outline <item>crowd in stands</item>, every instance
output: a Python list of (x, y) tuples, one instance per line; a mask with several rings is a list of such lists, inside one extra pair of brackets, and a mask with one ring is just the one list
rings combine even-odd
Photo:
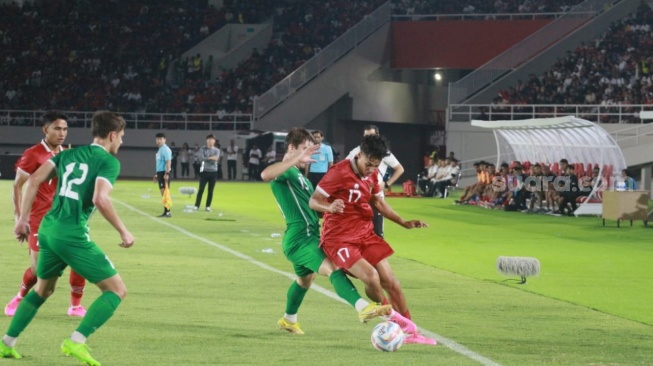
[[(207, 0), (189, 0), (182, 3), (174, 0), (162, 0), (145, 5), (141, 2), (118, 3), (112, 0), (85, 2), (53, 0), (40, 2), (27, 2), (21, 7), (6, 3), (0, 4), (0, 91), (0, 109), (54, 109), (84, 111), (104, 108), (124, 112), (251, 113), (253, 97), (268, 89), (384, 2), (380, 0), (355, 1), (335, 0), (316, 2), (284, 0), (225, 1), (225, 7), (218, 9), (208, 5)], [(209, 67), (197, 56), (181, 60), (179, 56), (192, 46), (227, 23), (259, 23), (274, 15), (274, 37), (265, 49), (256, 51), (233, 70), (225, 70), (212, 79)], [(167, 69), (172, 66), (173, 70), (181, 71), (183, 76), (166, 85)]]
[(181, 109), (194, 113), (252, 113), (253, 97), (265, 92), (361, 20), (365, 15), (370, 13), (384, 2), (380, 0), (356, 1), (336, 0), (320, 2), (292, 1), (279, 5), (274, 17), (274, 36), (263, 50), (255, 50), (249, 58), (243, 61), (234, 70), (223, 70), (215, 79), (203, 78), (187, 78), (179, 88), (161, 96), (156, 104), (164, 108)]
[[(619, 176), (613, 177), (613, 165), (606, 165), (602, 167), (598, 164), (569, 163), (567, 159), (551, 164), (514, 161), (510, 164), (503, 162), (497, 171), (494, 164), (482, 161), (474, 164), (477, 176), (476, 183), (465, 187), (456, 203), (476, 205), (482, 207), (529, 213), (544, 213), (558, 216), (565, 215), (572, 216), (578, 205), (587, 202), (600, 202), (603, 191), (607, 189), (626, 190), (637, 190), (636, 182), (627, 170), (623, 170)], [(591, 195), (593, 189), (598, 193)]]
[(486, 0), (441, 0), (437, 1), (429, 0), (392, 0), (393, 12), (394, 15), (421, 15), (444, 14), (485, 14), (508, 13), (547, 13), (566, 12), (583, 1), (581, 0), (498, 0), (494, 1)]
[[(651, 27), (653, 23), (653, 10), (644, 2), (636, 13), (622, 21), (613, 23), (605, 33), (590, 43), (582, 43), (573, 52), (569, 51), (563, 58), (559, 59), (551, 69), (539, 76), (532, 74), (527, 81), (518, 81), (517, 85), (501, 91), (494, 101), (496, 108), (491, 113), (500, 112), (503, 104), (569, 104), (612, 105), (653, 104), (653, 73), (651, 69), (653, 61), (653, 34)], [(609, 119), (601, 122), (614, 122)]]

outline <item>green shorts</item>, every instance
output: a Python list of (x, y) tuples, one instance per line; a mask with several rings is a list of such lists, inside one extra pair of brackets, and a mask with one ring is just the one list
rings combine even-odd
[(303, 277), (318, 272), (320, 266), (326, 257), (321, 248), (319, 248), (320, 239), (318, 235), (308, 236), (304, 233), (294, 233), (286, 231), (283, 245), (285, 257), (292, 263), (296, 276)]
[(40, 250), (37, 265), (37, 275), (39, 278), (48, 279), (61, 276), (66, 266), (70, 266), (77, 273), (92, 283), (96, 283), (111, 277), (118, 273), (113, 264), (98, 246), (85, 235), (81, 237), (77, 236), (65, 235), (60, 236), (50, 235), (47, 230), (39, 230), (39, 242)]

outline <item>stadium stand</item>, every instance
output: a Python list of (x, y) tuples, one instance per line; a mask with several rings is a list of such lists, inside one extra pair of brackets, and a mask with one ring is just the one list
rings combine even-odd
[[(117, 7), (113, 1), (73, 2), (56, 0), (47, 2), (27, 3), (21, 8), (14, 4), (0, 5), (0, 36), (3, 46), (0, 52), (0, 89), (4, 91), (0, 103), (0, 109), (34, 109), (91, 110), (106, 108), (114, 110), (139, 112), (234, 113), (251, 111), (252, 99), (292, 71), (383, 2), (379, 0), (357, 1), (336, 0), (315, 3), (280, 0), (276, 1), (239, 1), (233, 7), (218, 9), (208, 6), (206, 1), (190, 1), (182, 7), (174, 0), (160, 1), (147, 6), (130, 2)], [(256, 51), (233, 70), (226, 70), (212, 80), (203, 73), (187, 72), (181, 85), (170, 86), (165, 84), (165, 74), (170, 63), (190, 47), (228, 22), (255, 23), (264, 21), (267, 15), (274, 15), (274, 37), (263, 51)]]
[[(651, 71), (653, 60), (653, 38), (651, 34), (651, 25), (653, 21), (653, 10), (644, 3), (636, 13), (620, 22), (612, 24), (606, 33), (592, 42), (581, 44), (573, 51), (568, 52), (564, 58), (559, 59), (551, 69), (539, 77), (532, 74), (528, 80), (502, 91), (494, 100), (495, 104), (553, 104), (626, 105), (653, 104), (653, 77)], [(616, 122), (611, 118), (606, 118), (600, 122)]]
[(468, 0), (464, 1), (448, 0), (437, 1), (421, 0), (392, 0), (393, 14), (398, 15), (416, 15), (439, 14), (484, 14), (507, 13), (543, 13), (566, 12), (583, 0), (544, 0), (540, 1), (526, 0), (498, 0), (494, 1), (478, 0)]

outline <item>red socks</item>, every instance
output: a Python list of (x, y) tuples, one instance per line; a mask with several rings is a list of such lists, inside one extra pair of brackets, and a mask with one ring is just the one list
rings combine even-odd
[[(410, 320), (412, 320), (410, 312), (407, 308), (406, 311), (403, 313), (401, 313), (399, 314), (406, 318)], [(386, 305), (391, 304), (385, 296), (382, 300), (382, 305)]]
[(408, 309), (403, 313), (401, 315), (410, 320), (412, 320), (411, 315), (409, 310)]
[(86, 282), (84, 278), (75, 272), (71, 270), (70, 275), (71, 297), (71, 306), (79, 306), (81, 303), (81, 299), (84, 291), (85, 283)]
[(37, 282), (37, 278), (35, 274), (29, 266), (25, 271), (23, 277), (22, 283), (19, 292), (20, 296), (22, 297), (26, 296), (26, 295), (36, 283)]

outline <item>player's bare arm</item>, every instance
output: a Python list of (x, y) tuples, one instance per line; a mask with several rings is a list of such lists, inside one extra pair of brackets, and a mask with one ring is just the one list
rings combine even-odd
[(314, 210), (319, 212), (340, 213), (344, 212), (345, 203), (342, 199), (337, 199), (332, 202), (328, 202), (328, 198), (322, 194), (316, 191), (314, 192), (309, 201), (309, 207)]
[(404, 221), (380, 195), (374, 195), (370, 203), (386, 218), (407, 229), (429, 227), (426, 223), (420, 220), (412, 220)]
[(29, 231), (29, 218), (33, 204), (37, 194), (39, 186), (44, 182), (56, 176), (56, 170), (54, 164), (49, 161), (49, 163), (44, 164), (27, 179), (25, 187), (26, 187), (20, 205), (20, 215), (15, 225), (14, 232), (17, 240), (22, 243), (28, 239)]
[(316, 161), (310, 158), (319, 148), (319, 145), (311, 145), (300, 151), (298, 151), (291, 147), (284, 157), (282, 161), (271, 165), (265, 168), (261, 173), (261, 177), (264, 182), (268, 182), (273, 180), (292, 167), (304, 163), (308, 164), (308, 163)]
[(112, 189), (112, 185), (107, 181), (103, 179), (97, 179), (95, 183), (95, 187), (93, 199), (93, 203), (97, 209), (106, 220), (117, 230), (121, 237), (121, 241), (120, 246), (126, 248), (133, 246), (134, 242), (134, 238), (130, 232), (127, 229), (113, 207), (110, 197), (110, 193)]
[(17, 169), (16, 176), (13, 185), (12, 198), (14, 210), (15, 221), (17, 222), (20, 216), (21, 210), (21, 205), (23, 188), (29, 177), (29, 174), (19, 169)]
[(390, 186), (394, 184), (400, 176), (404, 173), (404, 169), (402, 165), (400, 164), (393, 168), (394, 170), (392, 174), (387, 181), (387, 185)]

